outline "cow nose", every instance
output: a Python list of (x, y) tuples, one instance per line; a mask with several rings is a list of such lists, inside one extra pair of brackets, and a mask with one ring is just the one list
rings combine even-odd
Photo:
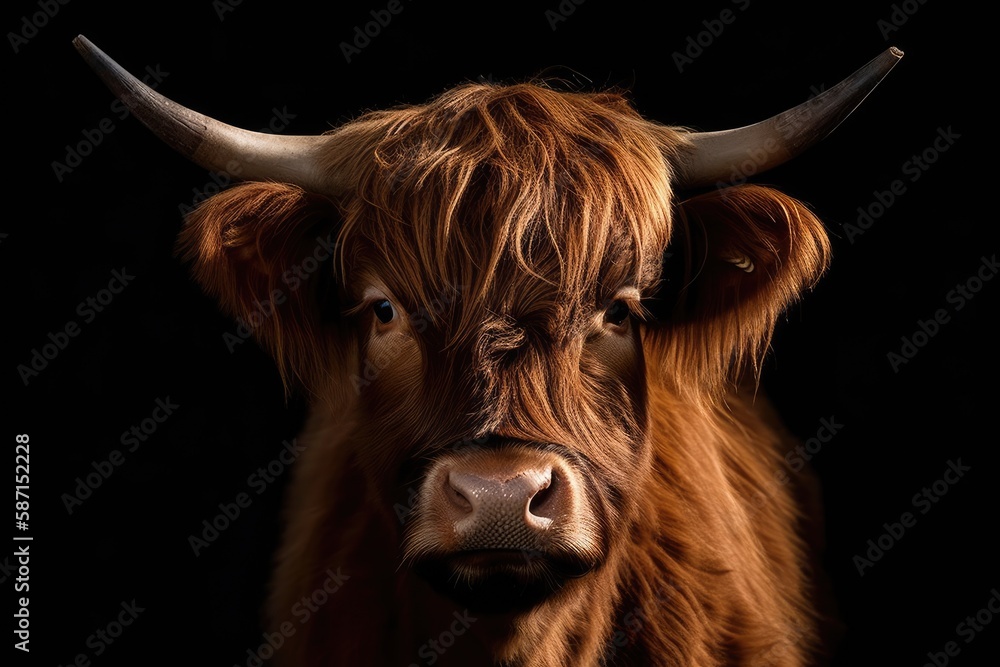
[(482, 474), (475, 472), (453, 469), (448, 472), (446, 494), (455, 532), (462, 549), (541, 549), (544, 543), (544, 536), (559, 511), (562, 486), (550, 465), (519, 470), (514, 474)]

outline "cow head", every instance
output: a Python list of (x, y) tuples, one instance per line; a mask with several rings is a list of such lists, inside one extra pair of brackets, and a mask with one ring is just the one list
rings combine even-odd
[[(760, 124), (726, 132), (696, 133), (643, 120), (618, 93), (562, 93), (537, 85), (466, 84), (422, 105), (372, 113), (317, 137), (277, 137), (238, 130), (176, 105), (137, 82), (83, 38), (76, 40), (82, 53), (141, 120), (173, 146), (206, 168), (230, 170), (234, 160), (247, 182), (211, 198), (190, 215), (178, 243), (197, 280), (270, 349), (289, 385), (297, 384), (314, 399), (316, 419), (358, 480), (358, 494), (383, 514), (401, 562), (418, 570), (432, 585), (469, 605), (509, 611), (533, 607), (613, 560), (642, 510), (651, 462), (647, 392), (651, 382), (664, 385), (692, 410), (757, 360), (778, 314), (819, 276), (826, 264), (829, 246), (822, 226), (804, 205), (778, 192), (758, 186), (718, 187), (684, 201), (679, 195), (694, 187), (724, 183), (750, 159), (756, 173), (788, 160), (831, 131), (866, 96), (902, 54), (890, 49), (838, 86), (809, 102)], [(401, 528), (396, 520), (400, 504), (408, 509)]]

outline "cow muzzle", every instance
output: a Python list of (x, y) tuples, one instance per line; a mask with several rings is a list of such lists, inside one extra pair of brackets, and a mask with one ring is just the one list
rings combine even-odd
[(482, 549), (543, 550), (554, 521), (564, 514), (569, 501), (567, 485), (549, 464), (512, 471), (499, 465), (490, 470), (454, 468), (441, 471), (441, 477), (447, 476), (439, 490), (442, 497), (436, 500), (453, 526), (459, 546), (464, 550)]
[(563, 455), (545, 448), (520, 445), (441, 455), (431, 466), (424, 477), (405, 548), (417, 571), (441, 591), (478, 610), (509, 610), (533, 605), (559, 589), (566, 579), (582, 576), (600, 564), (602, 539), (592, 492), (588, 490), (585, 472)]

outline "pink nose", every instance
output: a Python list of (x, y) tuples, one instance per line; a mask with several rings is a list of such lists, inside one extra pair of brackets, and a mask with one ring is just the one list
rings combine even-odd
[(530, 550), (543, 548), (547, 532), (558, 518), (565, 501), (566, 489), (557, 472), (547, 465), (515, 471), (471, 471), (455, 467), (448, 471), (446, 489), (447, 511), (462, 549), (511, 549)]

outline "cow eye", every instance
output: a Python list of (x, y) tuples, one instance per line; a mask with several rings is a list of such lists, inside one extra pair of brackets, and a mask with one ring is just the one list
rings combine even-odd
[(616, 300), (605, 310), (605, 322), (616, 326), (620, 326), (628, 319), (630, 312), (628, 306), (623, 300)]
[(375, 315), (382, 324), (388, 324), (393, 321), (396, 315), (395, 310), (390, 301), (383, 299), (373, 303), (372, 308)]

